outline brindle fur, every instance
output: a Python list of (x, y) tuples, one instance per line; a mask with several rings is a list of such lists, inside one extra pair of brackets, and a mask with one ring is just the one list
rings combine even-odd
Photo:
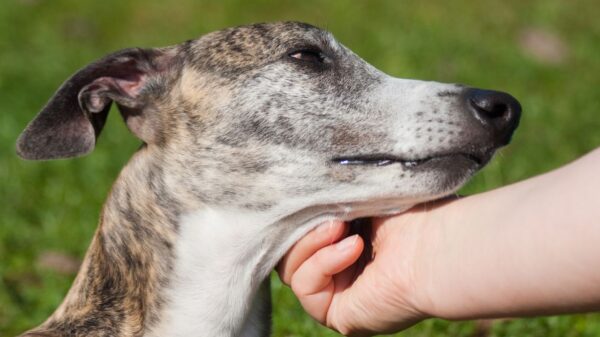
[[(336, 208), (341, 201), (318, 196), (314, 204), (304, 202), (312, 195), (319, 196), (344, 185), (339, 195), (368, 183), (374, 169), (343, 167), (331, 162), (332, 157), (351, 154), (390, 153), (415, 158), (422, 154), (497, 147), (472, 117), (451, 112), (462, 109), (457, 101), (463, 90), (462, 86), (446, 85), (423, 96), (417, 108), (407, 109), (402, 133), (414, 141), (400, 143), (389, 136), (395, 132), (386, 122), (391, 117), (390, 104), (378, 105), (376, 91), (386, 78), (333, 39), (330, 34), (307, 24), (292, 22), (246, 26), (222, 30), (176, 46), (157, 49), (128, 49), (108, 56), (81, 70), (63, 85), (36, 119), (26, 129), (18, 142), (18, 153), (28, 159), (50, 159), (77, 156), (91, 151), (102, 128), (111, 102), (116, 102), (129, 129), (144, 143), (118, 177), (103, 208), (99, 225), (80, 271), (63, 303), (48, 320), (24, 336), (69, 337), (123, 337), (146, 336), (159, 323), (170, 300), (165, 291), (172, 283), (181, 216), (208, 207), (219, 209), (236, 209), (257, 213), (273, 212), (283, 219), (302, 209), (329, 204), (325, 209)], [(358, 193), (347, 195), (348, 201), (378, 198), (404, 200), (411, 204), (452, 192), (477, 169), (459, 166), (448, 169), (451, 174), (420, 177), (419, 171), (382, 169), (390, 175), (389, 188), (376, 197)], [(290, 52), (318, 46), (330, 59), (323, 65), (298, 62), (288, 56)], [(296, 209), (281, 209), (281, 200), (298, 200)], [(231, 327), (231, 335), (243, 334), (238, 327)], [(366, 213), (380, 213), (387, 210), (370, 208)], [(288, 248), (282, 247), (275, 250), (280, 254)]]

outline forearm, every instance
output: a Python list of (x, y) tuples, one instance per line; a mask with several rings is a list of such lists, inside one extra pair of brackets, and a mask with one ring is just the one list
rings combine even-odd
[(446, 206), (430, 211), (432, 234), (430, 253), (423, 275), (427, 298), (423, 299), (426, 311), (435, 316), (453, 319), (565, 313), (600, 309), (600, 149), (569, 165), (541, 176), (499, 189), (453, 202)]

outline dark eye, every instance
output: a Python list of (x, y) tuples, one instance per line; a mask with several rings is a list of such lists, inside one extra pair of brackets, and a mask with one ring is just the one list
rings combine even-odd
[(289, 57), (301, 61), (315, 63), (323, 63), (325, 59), (325, 57), (322, 52), (321, 52), (317, 50), (299, 50), (293, 52), (289, 54)]

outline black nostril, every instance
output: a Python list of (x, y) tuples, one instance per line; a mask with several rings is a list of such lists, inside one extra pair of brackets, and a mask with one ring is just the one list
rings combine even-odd
[(494, 119), (501, 118), (505, 118), (510, 109), (505, 103), (501, 102), (495, 102), (485, 99), (476, 99), (472, 98), (468, 100), (472, 106), (476, 109), (478, 114), (485, 118)]
[(483, 124), (492, 128), (501, 137), (510, 136), (518, 124), (521, 112), (521, 107), (518, 101), (513, 97), (506, 93), (497, 91), (476, 89), (469, 89), (465, 94), (465, 98), (475, 117)]

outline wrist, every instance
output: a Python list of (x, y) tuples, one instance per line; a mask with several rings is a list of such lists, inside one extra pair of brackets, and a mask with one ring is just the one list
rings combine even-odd
[(419, 220), (420, 240), (418, 253), (414, 268), (415, 288), (414, 295), (414, 306), (426, 318), (434, 317), (441, 318), (455, 318), (458, 313), (453, 312), (452, 300), (446, 295), (459, 291), (451, 280), (455, 280), (457, 271), (450, 267), (456, 263), (456, 247), (465, 247), (468, 243), (463, 240), (460, 229), (454, 225), (464, 223), (460, 218), (462, 204), (466, 199), (449, 199), (421, 206), (419, 210)]

